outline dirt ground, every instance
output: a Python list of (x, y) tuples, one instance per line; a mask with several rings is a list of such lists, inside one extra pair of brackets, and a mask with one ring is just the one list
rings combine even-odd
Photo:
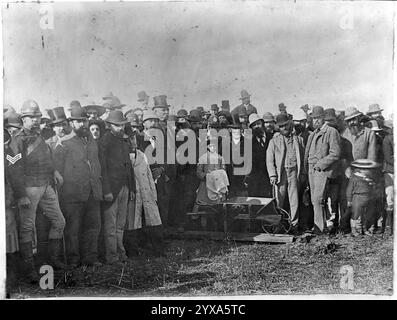
[[(223, 295), (262, 295), (281, 294), (285, 295), (308, 294), (342, 294), (351, 293), (358, 294), (393, 295), (393, 237), (386, 235), (378, 235), (356, 239), (343, 235), (338, 235), (331, 238), (327, 236), (318, 236), (308, 241), (298, 238), (293, 244), (237, 243), (233, 241), (189, 240), (167, 240), (166, 257), (158, 258), (145, 254), (130, 261), (122, 268), (103, 266), (97, 269), (81, 267), (68, 274), (55, 273), (55, 290), (42, 290), (37, 286), (32, 286), (22, 283), (16, 284), (10, 293), (9, 298), (84, 297), (190, 296)], [(346, 270), (353, 271), (350, 286), (341, 286), (341, 278)]]

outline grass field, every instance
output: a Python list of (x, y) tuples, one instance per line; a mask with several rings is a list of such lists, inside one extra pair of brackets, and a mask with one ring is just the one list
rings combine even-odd
[[(11, 298), (113, 296), (178, 296), (235, 295), (262, 295), (337, 294), (351, 293), (358, 294), (391, 295), (393, 291), (393, 237), (379, 235), (354, 240), (349, 236), (338, 235), (332, 238), (321, 236), (314, 238), (309, 242), (299, 239), (291, 244), (238, 243), (231, 241), (208, 241), (167, 240), (166, 258), (157, 258), (143, 255), (127, 263), (124, 269), (105, 266), (96, 269), (76, 269), (70, 279), (63, 274), (55, 274), (55, 290), (44, 290), (21, 283), (15, 286), (11, 294)], [(353, 289), (341, 288), (341, 266), (352, 266)]]

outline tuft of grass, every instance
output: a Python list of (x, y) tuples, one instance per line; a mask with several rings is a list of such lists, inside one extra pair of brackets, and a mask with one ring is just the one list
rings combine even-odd
[[(207, 240), (193, 241), (173, 240), (167, 242), (166, 258), (158, 258), (147, 256), (136, 257), (126, 265), (122, 278), (120, 268), (104, 266), (96, 270), (86, 270), (78, 269), (73, 273), (74, 286), (58, 285), (55, 290), (47, 291), (21, 283), (11, 293), (12, 298), (99, 296), (192, 296), (215, 295), (264, 295), (281, 294), (286, 295), (309, 294), (344, 294), (348, 293), (361, 294), (389, 295), (393, 294), (393, 240), (391, 236), (375, 236), (371, 238), (353, 239), (348, 236), (337, 235), (334, 239), (323, 236), (312, 239), (309, 243), (297, 242), (285, 244), (239, 243), (232, 241), (222, 241), (218, 242)], [(354, 290), (340, 288), (341, 276), (340, 271), (342, 266), (351, 266), (353, 270), (353, 278)], [(55, 283), (58, 283), (63, 274), (56, 274)]]

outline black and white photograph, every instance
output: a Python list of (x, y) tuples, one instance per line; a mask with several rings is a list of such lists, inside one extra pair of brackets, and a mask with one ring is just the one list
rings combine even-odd
[[(395, 51), (396, 4), (391, 1), (162, 1), (2, 1), (2, 28), (1, 39), (2, 67), (3, 139), (0, 196), (3, 200), (0, 217), (0, 299), (205, 299), (330, 299), (345, 298), (374, 299), (394, 297), (394, 163)], [(200, 305), (196, 311), (153, 304), (147, 315), (186, 317), (190, 313), (244, 315), (248, 307), (237, 304)]]

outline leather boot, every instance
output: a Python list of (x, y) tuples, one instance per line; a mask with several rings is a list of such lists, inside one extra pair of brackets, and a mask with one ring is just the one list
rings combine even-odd
[(354, 238), (355, 237), (359, 236), (359, 233), (357, 231), (356, 224), (356, 220), (351, 219), (350, 222), (351, 230), (351, 234)]
[(138, 230), (126, 230), (124, 233), (124, 244), (128, 258), (130, 259), (135, 256), (138, 256), (140, 253), (138, 242)]
[(62, 254), (63, 250), (63, 246), (62, 239), (50, 239), (48, 243), (48, 257), (49, 263), (54, 269), (55, 270), (65, 269), (65, 264), (61, 261), (60, 257), (64, 255)]
[(158, 225), (160, 226), (154, 226), (150, 227), (150, 238), (154, 252), (154, 255), (159, 257), (161, 256), (165, 256), (165, 251), (163, 225)]
[(32, 243), (31, 241), (23, 243), (20, 243), (20, 252), (23, 264), (22, 269), (25, 276), (26, 280), (32, 284), (37, 284), (39, 281), (39, 276), (35, 268), (33, 256), (33, 252)]
[(46, 241), (39, 241), (37, 244), (37, 254), (35, 260), (36, 265), (39, 267), (40, 267), (43, 265), (47, 264), (48, 258), (48, 242)]

